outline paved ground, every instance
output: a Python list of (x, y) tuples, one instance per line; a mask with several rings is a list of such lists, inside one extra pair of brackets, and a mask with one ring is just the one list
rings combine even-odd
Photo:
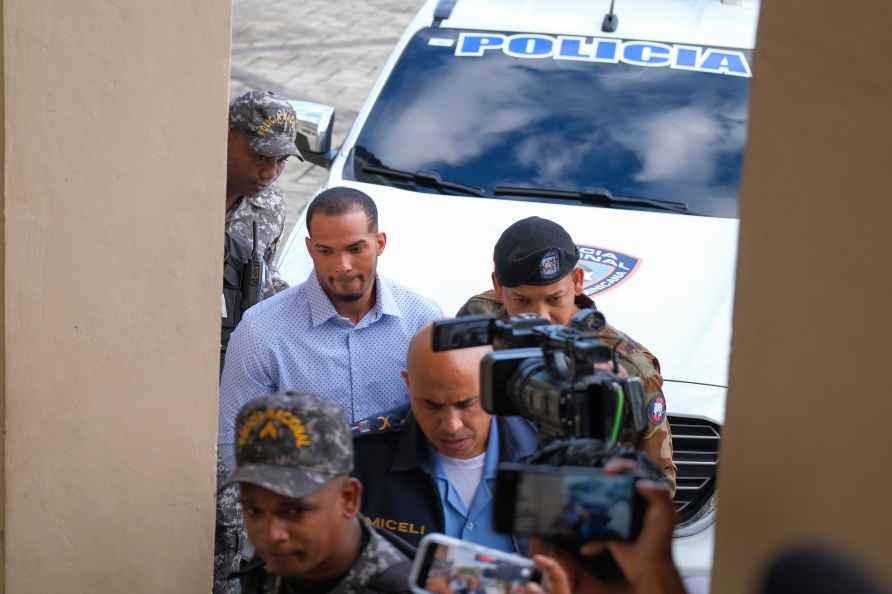
[[(356, 116), (381, 67), (420, 4), (419, 0), (234, 0), (230, 93), (234, 96), (252, 88), (272, 90), (291, 99), (303, 99), (332, 105), (337, 109), (333, 144), (339, 145)], [(286, 237), (304, 204), (320, 185), (326, 170), (292, 159), (279, 182), (287, 201)]]

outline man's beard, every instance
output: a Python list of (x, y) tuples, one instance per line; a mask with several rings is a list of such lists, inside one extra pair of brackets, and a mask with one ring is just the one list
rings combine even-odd
[(358, 280), (363, 288), (357, 292), (338, 292), (337, 289), (339, 279), (329, 278), (329, 281), (331, 292), (330, 298), (334, 301), (346, 303), (350, 303), (358, 301), (362, 299), (365, 293), (365, 278), (362, 276), (357, 276), (352, 280)]
[(332, 299), (336, 301), (343, 302), (355, 302), (359, 300), (363, 297), (363, 293), (352, 293), (340, 294), (336, 293), (332, 295)]

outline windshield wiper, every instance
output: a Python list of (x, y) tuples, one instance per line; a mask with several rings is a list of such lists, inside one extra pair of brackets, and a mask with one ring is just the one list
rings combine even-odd
[(607, 188), (594, 188), (587, 190), (577, 191), (542, 188), (519, 187), (503, 185), (495, 186), (494, 192), (495, 196), (506, 195), (551, 198), (577, 200), (586, 204), (609, 207), (624, 206), (642, 207), (673, 212), (693, 214), (685, 203), (681, 202), (632, 197), (624, 197), (614, 196)]
[(439, 173), (422, 171), (412, 172), (392, 168), (382, 165), (373, 165), (361, 162), (360, 166), (364, 172), (389, 178), (413, 182), (418, 186), (439, 190), (441, 194), (448, 190), (478, 197), (485, 197), (484, 191), (480, 188), (442, 179)]

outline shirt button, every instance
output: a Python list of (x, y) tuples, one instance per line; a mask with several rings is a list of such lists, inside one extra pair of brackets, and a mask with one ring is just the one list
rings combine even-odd
[(467, 529), (467, 530), (471, 531), (473, 530), (475, 526), (473, 522), (468, 522), (466, 527)]

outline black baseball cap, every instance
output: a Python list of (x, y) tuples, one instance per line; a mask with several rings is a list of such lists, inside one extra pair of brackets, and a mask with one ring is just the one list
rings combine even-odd
[(538, 217), (529, 217), (516, 222), (510, 226), (503, 232), (495, 246), (494, 253), (495, 274), (500, 284), (506, 287), (516, 287), (522, 285), (547, 285), (556, 282), (568, 274), (574, 269), (579, 258), (578, 249), (570, 236), (563, 227), (552, 221)]

